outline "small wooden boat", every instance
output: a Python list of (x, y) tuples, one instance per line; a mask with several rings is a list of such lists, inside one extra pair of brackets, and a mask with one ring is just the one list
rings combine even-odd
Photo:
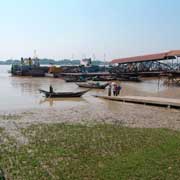
[(70, 77), (66, 77), (63, 79), (67, 82), (85, 82), (88, 81), (84, 78)]
[(103, 76), (97, 77), (98, 76), (92, 78), (93, 81), (111, 81), (116, 80), (116, 78)]
[(85, 78), (84, 80), (76, 79), (78, 80), (74, 79), (65, 79), (66, 82), (86, 82)]
[(46, 97), (47, 98), (69, 98), (76, 97), (80, 97), (85, 94), (85, 93), (89, 91), (89, 90), (78, 92), (56, 92), (50, 93), (49, 91), (41, 90), (42, 89), (39, 90), (41, 94), (42, 92)]
[(97, 83), (76, 83), (79, 87), (86, 88), (91, 88), (100, 89), (104, 89), (110, 84), (108, 83), (103, 84)]

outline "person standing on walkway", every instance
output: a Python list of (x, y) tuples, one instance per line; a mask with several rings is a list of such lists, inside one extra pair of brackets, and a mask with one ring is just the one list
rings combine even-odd
[(117, 84), (115, 82), (113, 85), (113, 95), (116, 96), (117, 88)]
[(117, 87), (117, 97), (119, 95), (122, 88), (119, 84)]
[(111, 96), (112, 86), (113, 85), (109, 84), (108, 89), (108, 96)]

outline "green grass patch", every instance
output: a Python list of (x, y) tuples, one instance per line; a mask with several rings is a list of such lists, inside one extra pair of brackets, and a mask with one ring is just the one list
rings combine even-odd
[(3, 114), (5, 115), (0, 115), (0, 120), (20, 120), (22, 117), (23, 116), (11, 114)]
[(97, 125), (93, 126), (77, 125), (55, 124), (57, 125), (48, 125), (34, 126), (23, 130), (23, 134), (29, 138), (29, 144), (24, 146), (18, 147), (14, 141), (9, 140), (5, 145), (1, 146), (1, 150), (0, 166), (3, 170), (7, 178), (12, 179), (105, 179), (109, 180), (124, 179), (179, 179), (180, 175), (180, 132), (164, 129), (136, 129), (126, 128), (115, 125)]
[(0, 135), (2, 133), (4, 129), (2, 128), (0, 128)]

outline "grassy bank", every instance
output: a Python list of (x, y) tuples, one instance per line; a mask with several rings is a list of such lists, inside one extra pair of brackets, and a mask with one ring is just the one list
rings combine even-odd
[(163, 129), (137, 129), (123, 128), (119, 126), (111, 125), (98, 125), (90, 127), (79, 125), (69, 125), (58, 124), (54, 125), (49, 125), (33, 126), (27, 129), (22, 130), (24, 135), (29, 138), (29, 144), (27, 145), (17, 146), (14, 140), (10, 139), (4, 143), (0, 145), (0, 166), (3, 170), (7, 178), (12, 179), (95, 179), (163, 179), (179, 179), (180, 175), (180, 132)]

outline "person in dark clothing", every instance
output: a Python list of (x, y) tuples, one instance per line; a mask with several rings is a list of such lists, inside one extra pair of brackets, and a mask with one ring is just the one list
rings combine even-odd
[(51, 94), (52, 92), (53, 94), (53, 88), (51, 84), (49, 88)]
[(117, 87), (117, 97), (119, 95), (121, 90), (121, 86), (119, 84)]
[(118, 85), (116, 85), (115, 90), (115, 96), (118, 96)]

